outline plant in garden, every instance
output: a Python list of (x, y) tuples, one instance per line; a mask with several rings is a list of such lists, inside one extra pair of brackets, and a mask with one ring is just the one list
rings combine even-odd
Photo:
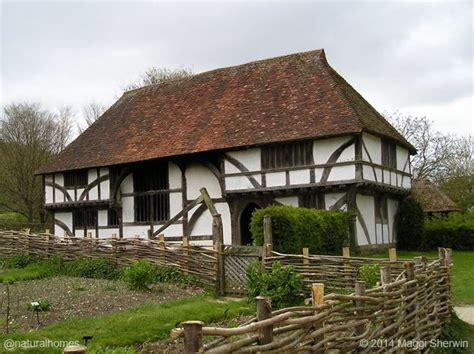
[(150, 290), (156, 281), (157, 277), (157, 267), (150, 262), (146, 260), (138, 260), (132, 265), (126, 268), (123, 273), (123, 278), (125, 282), (130, 289), (139, 290)]
[(157, 274), (156, 281), (160, 283), (165, 282), (173, 283), (190, 284), (194, 283), (198, 280), (191, 276), (186, 275), (181, 272), (178, 268), (171, 266), (164, 267), (159, 267), (157, 270)]
[(359, 276), (360, 280), (365, 281), (367, 287), (372, 288), (376, 286), (380, 278), (380, 268), (378, 264), (365, 264), (360, 267), (359, 272)]
[(249, 300), (253, 301), (256, 296), (264, 296), (271, 299), (273, 308), (276, 309), (299, 304), (302, 302), (304, 285), (301, 275), (296, 272), (292, 266), (288, 266), (284, 267), (278, 262), (273, 263), (271, 271), (267, 272), (262, 271), (260, 262), (252, 262), (247, 269), (247, 282), (246, 287)]
[(5, 267), (10, 268), (23, 268), (32, 263), (38, 260), (37, 259), (36, 257), (27, 253), (21, 253), (16, 255), (15, 255), (8, 258), (5, 262)]
[(72, 261), (68, 262), (64, 262), (62, 269), (62, 273), (66, 275), (79, 277), (103, 279), (116, 279), (120, 277), (121, 273), (120, 268), (111, 261), (107, 259), (95, 258), (91, 258), (89, 259), (79, 259)]
[(36, 309), (41, 312), (49, 311), (51, 306), (50, 305), (49, 301), (46, 299), (42, 299), (28, 303), (27, 308), (29, 311), (33, 311)]

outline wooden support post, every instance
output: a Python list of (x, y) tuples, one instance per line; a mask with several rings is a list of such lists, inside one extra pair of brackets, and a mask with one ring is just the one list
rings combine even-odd
[(342, 248), (342, 256), (345, 257), (350, 257), (350, 247), (346, 247), (348, 246)]
[[(355, 284), (355, 295), (360, 296), (365, 296), (366, 287), (366, 283), (363, 281), (356, 281)], [(355, 331), (356, 336), (363, 334), (365, 331), (365, 325), (358, 325), (360, 326), (356, 326)], [(356, 308), (360, 308), (364, 307), (365, 303), (364, 301), (355, 301), (355, 306)], [(364, 316), (364, 311), (360, 309), (356, 310), (356, 314), (359, 318), (359, 316)]]
[(182, 323), (184, 331), (184, 353), (194, 353), (203, 352), (203, 339), (202, 328), (204, 323), (200, 321), (187, 321)]
[(392, 268), (396, 268), (397, 264), (397, 253), (396, 248), (389, 248), (389, 256), (390, 264)]
[[(391, 266), (387, 266), (380, 269), (381, 283), (382, 286), (386, 286), (387, 284), (391, 283)], [(389, 327), (393, 322), (392, 320), (388, 320), (384, 321), (384, 327)], [(385, 334), (385, 338), (389, 338), (392, 336), (393, 332), (394, 331), (390, 331)], [(387, 311), (391, 309), (391, 307), (384, 305), (384, 311)], [(384, 287), (383, 292), (385, 293), (389, 293), (390, 291), (388, 288)], [(386, 303), (391, 298), (385, 298)]]
[[(271, 300), (265, 297), (261, 296), (256, 296), (257, 317), (257, 321), (262, 321), (272, 317), (272, 313)], [(273, 340), (273, 324), (268, 326), (264, 327), (259, 330), (259, 337), (258, 341), (260, 345), (271, 343)]]
[(112, 254), (113, 260), (115, 263), (116, 264), (118, 263), (117, 254), (118, 247), (117, 246), (117, 236), (116, 234), (112, 234), (111, 242), (112, 250)]
[(213, 233), (214, 247), (216, 258), (216, 294), (220, 296), (224, 296), (225, 292), (225, 273), (224, 252), (223, 235), (222, 220), (220, 214), (215, 214), (217, 215), (213, 215)]
[(265, 270), (266, 258), (270, 257), (271, 253), (273, 249), (273, 244), (272, 225), (271, 216), (269, 215), (265, 215), (263, 221), (263, 234), (264, 238), (262, 248), (262, 270)]
[(345, 258), (350, 258), (350, 247), (345, 246), (345, 247), (342, 248), (343, 262), (343, 269), (344, 277), (346, 284), (346, 286), (349, 286), (349, 284), (352, 284), (352, 278), (350, 275), (350, 262)]
[(182, 247), (184, 259), (184, 264), (183, 273), (186, 275), (190, 274), (189, 273), (189, 242), (188, 237), (183, 237), (182, 240)]
[(444, 266), (446, 265), (446, 252), (445, 248), (439, 247), (438, 250), (439, 259), (441, 260), (441, 265)]
[(160, 266), (164, 267), (166, 264), (166, 260), (165, 255), (166, 251), (165, 238), (164, 234), (160, 234), (159, 236), (158, 234), (159, 246), (160, 251), (159, 258), (159, 262)]
[[(303, 257), (303, 261), (304, 271), (302, 272), (306, 273), (304, 274), (309, 273), (309, 269), (308, 269), (310, 264), (309, 255), (309, 248), (305, 247), (302, 251)], [(304, 280), (306, 282), (310, 281), (309, 280), (306, 275), (303, 276), (305, 277)]]
[[(324, 301), (324, 284), (322, 283), (313, 283), (311, 286), (311, 290), (313, 306), (323, 305)], [(315, 325), (313, 329), (318, 330), (324, 327), (324, 321), (323, 323)], [(325, 338), (325, 334), (321, 335), (323, 336), (318, 336), (315, 340), (316, 342), (319, 341), (323, 340)], [(315, 315), (317, 315), (319, 311), (315, 310)], [(326, 351), (326, 344), (325, 347), (325, 353)]]

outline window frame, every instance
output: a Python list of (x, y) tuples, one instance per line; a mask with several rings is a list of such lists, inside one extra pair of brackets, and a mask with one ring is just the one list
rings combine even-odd
[(265, 170), (282, 169), (294, 167), (299, 167), (310, 166), (314, 164), (313, 149), (313, 140), (306, 140), (304, 141), (299, 141), (268, 145), (262, 146), (260, 150), (261, 160), (261, 169)]
[(384, 195), (375, 195), (374, 198), (375, 219), (375, 223), (378, 224), (387, 225), (389, 224), (388, 211), (388, 200), (386, 196)]
[[(72, 215), (72, 221), (74, 230), (81, 229), (79, 230), (88, 229), (93, 229), (97, 228), (98, 224), (98, 210), (94, 209), (82, 209), (78, 210), (73, 210)], [(92, 223), (88, 222), (93, 219)], [(79, 220), (81, 221), (79, 224)]]
[(397, 152), (396, 154), (397, 145), (394, 141), (387, 139), (382, 139), (381, 148), (381, 162), (382, 166), (394, 169), (397, 169)]
[(67, 189), (72, 189), (83, 188), (87, 187), (88, 183), (88, 172), (87, 168), (82, 170), (78, 170), (68, 171), (64, 172), (63, 176), (64, 178), (64, 187)]

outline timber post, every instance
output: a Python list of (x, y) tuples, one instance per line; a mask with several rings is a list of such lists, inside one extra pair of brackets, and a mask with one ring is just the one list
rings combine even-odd
[[(390, 291), (387, 285), (391, 283), (391, 266), (387, 266), (385, 267), (380, 268), (380, 275), (381, 285), (383, 288), (383, 292), (387, 295)], [(392, 321), (387, 319), (384, 323), (385, 327), (389, 327), (392, 323)], [(384, 304), (384, 311), (390, 311), (390, 306)], [(393, 331), (391, 331), (386, 333), (386, 338), (388, 338), (392, 335)], [(385, 302), (389, 302), (390, 298), (388, 296), (386, 299), (385, 297)]]
[(203, 352), (203, 337), (202, 328), (204, 324), (202, 321), (187, 321), (182, 323), (184, 331), (184, 353), (194, 353)]
[[(309, 268), (308, 270), (310, 264), (309, 255), (309, 248), (305, 247), (304, 249), (303, 247), (303, 258), (304, 272), (305, 274), (309, 272)], [(306, 276), (304, 280), (308, 280), (308, 278)]]
[(415, 279), (414, 266), (415, 268), (415, 262), (411, 261), (404, 262), (405, 274), (405, 278), (409, 283), (407, 286), (407, 291), (406, 298), (409, 304), (406, 309), (405, 318), (406, 323), (405, 325), (408, 329), (410, 326), (410, 322), (414, 323), (413, 324), (414, 328), (417, 328), (418, 324), (418, 306), (416, 290), (417, 285), (412, 283)]
[[(324, 302), (324, 283), (312, 283), (311, 287), (311, 291), (313, 307), (315, 307), (323, 304)], [(324, 326), (324, 322), (321, 323), (314, 326), (315, 330), (318, 330), (323, 328)], [(322, 335), (315, 338), (315, 341), (320, 341), (324, 339), (325, 338), (325, 334)], [(316, 309), (315, 311), (315, 315), (317, 315), (318, 311)], [(326, 351), (326, 344), (325, 347), (325, 353)]]
[(225, 292), (225, 272), (224, 255), (223, 234), (222, 219), (220, 214), (215, 214), (217, 215), (213, 215), (213, 229), (212, 227), (213, 235), (214, 249), (216, 257), (216, 293), (221, 296), (224, 296)]
[[(261, 296), (256, 296), (257, 317), (257, 321), (262, 321), (268, 319), (272, 317), (272, 312), (271, 299)], [(258, 341), (259, 345), (267, 344), (273, 342), (273, 325), (269, 325), (264, 327), (259, 330), (259, 337)]]
[(114, 260), (115, 264), (118, 264), (117, 253), (117, 248), (118, 250), (117, 243), (117, 234), (112, 234), (111, 242), (112, 252), (113, 262)]
[(182, 248), (184, 259), (184, 268), (183, 273), (186, 275), (190, 274), (189, 273), (189, 242), (188, 237), (184, 236), (182, 239)]
[(160, 266), (164, 267), (166, 262), (165, 255), (166, 251), (165, 238), (164, 234), (160, 234), (158, 235), (159, 243), (159, 247), (160, 251), (159, 258), (159, 262)]
[(348, 259), (346, 258), (350, 258), (350, 247), (346, 246), (342, 248), (343, 264), (343, 269), (345, 281), (350, 283), (351, 282), (350, 269), (350, 264)]
[(397, 252), (396, 248), (389, 248), (389, 259), (391, 268), (396, 268), (397, 266)]
[[(355, 284), (355, 295), (360, 296), (365, 296), (366, 288), (366, 283), (363, 281), (356, 281)], [(362, 307), (364, 307), (365, 303), (364, 301), (356, 300), (355, 303), (355, 307), (359, 310), (356, 310), (356, 316), (363, 316), (365, 315), (363, 309), (362, 311)], [(365, 325), (362, 324), (355, 327), (355, 332), (356, 336), (358, 336), (362, 335), (365, 331)]]
[(265, 215), (263, 221), (263, 234), (262, 257), (262, 270), (266, 270), (265, 269), (266, 258), (270, 256), (273, 249), (273, 237), (272, 224), (272, 220), (270, 215)]

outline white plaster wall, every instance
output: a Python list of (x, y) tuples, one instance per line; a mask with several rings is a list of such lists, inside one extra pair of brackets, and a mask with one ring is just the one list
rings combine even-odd
[(299, 201), (298, 196), (289, 196), (287, 197), (275, 198), (276, 201), (282, 204), (297, 207), (299, 206)]
[[(362, 138), (367, 149), (369, 153), (373, 163), (380, 164), (381, 164), (381, 138), (375, 136), (367, 133), (363, 133)], [(362, 156), (364, 161), (370, 161), (364, 148), (362, 148), (362, 152), (363, 152)]]
[[(100, 183), (101, 193), (101, 200), (105, 200), (110, 199), (110, 183), (109, 179)], [(107, 168), (100, 168), (100, 176), (104, 176), (108, 174), (109, 173), (109, 169)]]
[(64, 175), (62, 173), (58, 173), (56, 174), (55, 175), (55, 183), (61, 186), (64, 186)]
[[(348, 136), (346, 137), (341, 137), (326, 139), (315, 140), (313, 146), (313, 152), (314, 160), (315, 164), (325, 164), (328, 160), (332, 153), (336, 150), (342, 145), (351, 139), (352, 137)], [(349, 161), (353, 161), (355, 158), (355, 153), (354, 144), (352, 144), (343, 151), (337, 162)]]
[[(53, 203), (53, 187), (47, 186), (45, 186), (45, 203)], [(45, 182), (49, 182), (52, 183), (52, 175), (46, 175), (45, 178)]]
[(398, 200), (389, 198), (387, 199), (388, 215), (388, 216), (390, 232), (390, 237), (389, 242), (395, 242), (396, 240), (395, 219), (398, 208)]
[[(374, 198), (373, 196), (358, 194), (356, 196), (356, 202), (359, 209), (365, 221), (371, 242), (373, 244), (375, 244), (375, 219)], [(357, 241), (359, 246), (368, 245), (364, 232), (359, 220), (357, 220)]]
[[(55, 212), (54, 217), (56, 219), (62, 222), (72, 231), (73, 226), (72, 217), (72, 212)], [(55, 226), (55, 235), (60, 236), (64, 236), (64, 232), (62, 228), (56, 225)]]
[(181, 171), (179, 167), (174, 163), (173, 162), (169, 162), (168, 166), (169, 176), (169, 187), (170, 189), (174, 189), (181, 188), (182, 182), (181, 175)]
[(99, 210), (98, 213), (98, 226), (108, 226), (108, 211), (106, 210)]
[(225, 186), (226, 190), (236, 190), (249, 189), (253, 189), (254, 187), (246, 176), (234, 176), (230, 177), (226, 177), (225, 180)]
[[(97, 169), (89, 169), (88, 172), (88, 184), (92, 183), (93, 182), (98, 178), (97, 173)], [(89, 201), (90, 200), (97, 200), (98, 198), (98, 188), (97, 186), (93, 188), (88, 192)]]
[[(324, 197), (325, 199), (325, 205), (327, 210), (328, 210), (340, 199), (346, 194), (344, 193), (326, 193)], [(345, 210), (348, 208), (347, 207), (344, 203), (344, 206), (339, 210)]]
[(128, 197), (122, 197), (122, 216), (123, 222), (134, 222), (134, 197), (130, 196)]
[(115, 234), (117, 238), (119, 235), (119, 229), (117, 228), (108, 228), (106, 229), (99, 229), (99, 238), (111, 238), (113, 234)]
[[(227, 154), (237, 160), (241, 163), (250, 171), (261, 171), (261, 163), (260, 148), (252, 148), (248, 149), (228, 152)], [(225, 173), (241, 172), (227, 161), (225, 161)]]
[(407, 161), (409, 154), (408, 150), (398, 145), (397, 145), (396, 149), (397, 165), (397, 169), (405, 172), (409, 172), (409, 163), (407, 163)]
[[(183, 228), (182, 224), (173, 224), (168, 227), (162, 232), (165, 236), (165, 237), (178, 236), (183, 236)], [(155, 231), (164, 224), (154, 224), (154, 229)]]
[(218, 198), (222, 197), (222, 192), (217, 178), (206, 166), (197, 163), (193, 163), (186, 168), (187, 191), (187, 195), (188, 199), (196, 199), (200, 194), (200, 188), (205, 187), (212, 198)]
[(180, 192), (174, 192), (169, 194), (170, 204), (170, 218), (174, 217), (177, 214), (183, 209), (182, 202), (182, 193)]
[(310, 172), (309, 168), (304, 170), (293, 170), (289, 172), (290, 176), (290, 184), (292, 185), (305, 184), (309, 184), (310, 182)]
[(364, 180), (375, 181), (376, 181), (376, 175), (374, 169), (370, 166), (364, 165), (362, 166), (363, 170), (363, 176)]
[(148, 230), (150, 230), (150, 226), (146, 225), (141, 225), (139, 226), (124, 226), (123, 229), (123, 237), (126, 238), (134, 238), (137, 234), (141, 238), (148, 238)]
[(338, 181), (355, 179), (355, 165), (347, 165), (345, 166), (336, 166), (332, 167), (331, 171), (328, 178), (328, 181), (332, 182), (334, 181)]
[[(212, 216), (209, 211), (206, 210), (197, 220), (191, 232), (191, 236), (204, 235), (212, 235)], [(215, 204), (217, 210), (221, 215), (223, 225), (224, 243), (227, 244), (231, 244), (231, 221), (230, 210), (227, 203), (222, 202)], [(197, 208), (197, 207), (190, 212), (188, 220)]]
[(267, 173), (266, 176), (266, 183), (267, 187), (284, 186), (286, 185), (286, 173), (284, 172), (273, 172), (271, 173)]
[(76, 197), (78, 199), (75, 201), (79, 201), (81, 194), (84, 192), (85, 188), (78, 188), (77, 191), (76, 196), (75, 193), (73, 190), (69, 191), (69, 195), (70, 194), (73, 201), (74, 201)]
[(121, 192), (124, 193), (133, 193), (133, 174), (129, 174), (122, 182), (120, 188)]

